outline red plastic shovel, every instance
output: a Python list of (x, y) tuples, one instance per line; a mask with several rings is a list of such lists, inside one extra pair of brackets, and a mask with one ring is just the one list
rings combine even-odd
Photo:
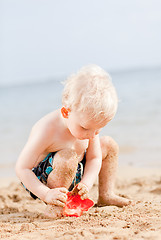
[(71, 194), (69, 191), (67, 195), (68, 196), (66, 204), (63, 211), (63, 215), (66, 216), (71, 216), (80, 217), (82, 215), (83, 211), (88, 211), (88, 209), (92, 207), (94, 204), (94, 202), (90, 199), (89, 198), (82, 200), (78, 194), (76, 195), (71, 195)]

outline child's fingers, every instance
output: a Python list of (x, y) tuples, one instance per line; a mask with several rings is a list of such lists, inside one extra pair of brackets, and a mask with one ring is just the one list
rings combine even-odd
[(89, 192), (88, 188), (85, 184), (81, 183), (78, 183), (72, 191), (71, 193), (72, 195), (77, 194), (79, 194), (81, 197), (81, 199), (84, 194), (85, 194), (85, 197), (83, 197), (84, 199), (87, 198), (87, 193)]
[(62, 194), (60, 195), (59, 195), (57, 199), (60, 201), (64, 202), (64, 204), (67, 200), (67, 195), (66, 194)]
[(89, 192), (89, 191), (86, 185), (82, 184), (81, 184), (77, 187), (79, 187), (79, 191), (78, 194), (81, 195), (82, 195)]
[(53, 199), (52, 202), (53, 205), (61, 206), (65, 206), (65, 204), (67, 200), (67, 195), (65, 194), (59, 194), (56, 199)]
[(79, 183), (77, 186), (78, 190), (85, 189), (87, 191), (89, 191), (87, 186), (83, 183)]
[(58, 188), (60, 192), (67, 194), (68, 192), (68, 190), (64, 187), (60, 187), (62, 188)]
[(86, 194), (88, 192), (87, 189), (82, 188), (78, 193), (80, 195)]
[(88, 194), (83, 194), (81, 197), (82, 201), (83, 200), (88, 198)]
[(55, 199), (52, 201), (52, 205), (54, 205), (64, 207), (65, 205), (65, 203), (59, 200)]
[(79, 191), (80, 190), (83, 188), (87, 188), (87, 186), (86, 185), (82, 183), (78, 183), (77, 187)]
[(82, 187), (81, 183), (78, 183), (76, 186), (76, 187), (79, 191)]

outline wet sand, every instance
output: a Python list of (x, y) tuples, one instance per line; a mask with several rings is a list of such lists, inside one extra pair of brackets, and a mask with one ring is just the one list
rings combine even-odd
[[(116, 184), (116, 194), (127, 197), (136, 201), (136, 205), (120, 208), (113, 206), (108, 206), (99, 208), (95, 207), (86, 212), (79, 218), (71, 217), (66, 217), (58, 219), (51, 219), (44, 217), (43, 212), (45, 208), (45, 204), (39, 200), (33, 200), (24, 189), (17, 178), (1, 178), (0, 185), (0, 239), (24, 240), (28, 239), (37, 240), (51, 239), (74, 240), (90, 239), (129, 240), (138, 239), (161, 240), (161, 170), (160, 169), (136, 168), (135, 167), (124, 167), (119, 167), (118, 176)], [(90, 197), (96, 202), (97, 198), (97, 184), (96, 182), (90, 193)]]

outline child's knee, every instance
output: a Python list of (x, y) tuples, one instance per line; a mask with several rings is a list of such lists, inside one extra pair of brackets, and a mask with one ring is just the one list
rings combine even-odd
[(53, 165), (53, 169), (55, 168), (59, 169), (57, 168), (61, 169), (61, 171), (71, 174), (76, 171), (78, 163), (77, 157), (77, 153), (74, 150), (70, 149), (63, 149), (56, 153), (56, 155), (54, 157)]
[(119, 147), (117, 143), (112, 137), (108, 136), (103, 136), (102, 138), (101, 136), (100, 143), (101, 141), (102, 154), (105, 155), (109, 153), (110, 152), (111, 152), (116, 155), (117, 155), (119, 151)]
[(119, 151), (119, 146), (117, 142), (111, 137), (109, 137), (109, 148), (114, 152), (118, 153)]
[(53, 170), (49, 175), (47, 180), (47, 184), (49, 188), (62, 187), (70, 188), (69, 187), (76, 173), (78, 164), (77, 155), (75, 151), (71, 149), (63, 149), (65, 150), (61, 150), (55, 154), (53, 161)]

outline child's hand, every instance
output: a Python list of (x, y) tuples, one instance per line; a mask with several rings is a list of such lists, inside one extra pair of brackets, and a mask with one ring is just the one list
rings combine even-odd
[(89, 189), (88, 188), (85, 184), (80, 182), (81, 183), (78, 183), (72, 191), (71, 194), (79, 194), (80, 195), (82, 200), (86, 199), (87, 198), (88, 198)]
[(58, 188), (50, 189), (47, 193), (46, 198), (45, 196), (44, 202), (46, 202), (48, 204), (64, 207), (65, 205), (66, 199), (67, 201), (67, 195), (68, 191), (65, 187), (62, 187)]

